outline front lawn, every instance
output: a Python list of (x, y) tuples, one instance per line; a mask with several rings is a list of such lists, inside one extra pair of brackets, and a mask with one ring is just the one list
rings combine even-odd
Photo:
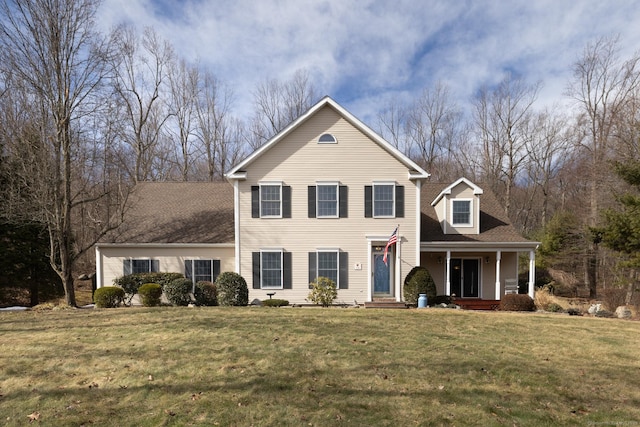
[(635, 425), (640, 419), (640, 322), (556, 315), (465, 311), (441, 309), (408, 310), (277, 308), (134, 308), (32, 312), (0, 312), (0, 424), (22, 426), (30, 421), (44, 425), (150, 425), (274, 425), (355, 425)]

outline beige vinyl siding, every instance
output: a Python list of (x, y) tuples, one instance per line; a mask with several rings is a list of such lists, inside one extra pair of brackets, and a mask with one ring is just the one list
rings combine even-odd
[[(402, 238), (402, 279), (416, 263), (416, 186), (408, 178), (408, 168), (350, 124), (329, 107), (325, 107), (298, 128), (251, 163), (247, 169), (247, 180), (239, 183), (240, 205), (241, 274), (246, 278), (250, 288), (250, 298), (267, 298), (266, 293), (271, 291), (252, 289), (252, 252), (267, 248), (282, 249), (292, 253), (292, 290), (276, 290), (276, 297), (303, 304), (308, 294), (308, 253), (323, 248), (339, 249), (349, 254), (349, 288), (339, 291), (338, 302), (350, 303), (367, 301), (369, 273), (368, 236), (379, 236), (385, 241), (399, 223)], [(292, 217), (288, 219), (263, 219), (251, 218), (251, 186), (261, 182), (280, 182), (291, 187)], [(320, 181), (337, 182), (348, 187), (348, 218), (308, 218), (307, 188)], [(364, 218), (364, 188), (376, 181), (394, 182), (404, 187), (405, 206), (403, 218)], [(317, 140), (323, 133), (330, 133), (337, 138), (337, 144), (318, 144)], [(355, 264), (361, 264), (362, 270), (355, 270)]]
[(161, 272), (176, 272), (184, 274), (184, 261), (188, 259), (209, 259), (220, 260), (220, 272), (234, 271), (234, 247), (189, 247), (164, 245), (160, 247), (142, 247), (104, 246), (99, 248), (100, 257), (102, 264), (101, 282), (103, 286), (112, 285), (114, 279), (123, 275), (123, 260), (128, 259), (153, 259), (159, 261), (159, 268)]

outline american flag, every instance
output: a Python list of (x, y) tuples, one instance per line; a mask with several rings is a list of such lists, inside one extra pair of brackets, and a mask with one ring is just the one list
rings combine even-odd
[(397, 243), (398, 235), (398, 227), (396, 227), (396, 228), (389, 238), (384, 251), (383, 261), (387, 266), (388, 250), (391, 245), (392, 245)]

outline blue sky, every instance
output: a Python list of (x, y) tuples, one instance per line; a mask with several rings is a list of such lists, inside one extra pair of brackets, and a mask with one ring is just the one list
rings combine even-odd
[(375, 125), (376, 114), (394, 99), (406, 102), (439, 80), (446, 83), (459, 104), (465, 108), (480, 86), (496, 84), (508, 72), (519, 74), (532, 83), (541, 81), (543, 85), (538, 102), (540, 106), (564, 101), (563, 92), (571, 73), (571, 66), (582, 53), (586, 44), (601, 36), (620, 35), (621, 57), (629, 57), (640, 49), (640, 6), (637, 1), (609, 0), (533, 0), (523, 1), (481, 0), (428, 0), (355, 1), (337, 0), (316, 1), (294, 0), (258, 1), (184, 0), (104, 0), (97, 19), (105, 30), (121, 22), (131, 22), (141, 30), (145, 26), (153, 26), (159, 34), (171, 42), (179, 54), (189, 60), (199, 60), (234, 90), (234, 112), (243, 119), (252, 111), (252, 93), (259, 82), (267, 78), (286, 80), (298, 69), (307, 68), (320, 95), (329, 95), (368, 124)]

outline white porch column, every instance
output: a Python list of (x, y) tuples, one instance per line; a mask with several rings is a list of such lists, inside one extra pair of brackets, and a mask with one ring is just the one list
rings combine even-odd
[(534, 298), (535, 276), (535, 251), (530, 251), (529, 254), (529, 272), (528, 295), (532, 298)]
[(234, 242), (235, 246), (234, 250), (235, 264), (235, 272), (241, 275), (241, 251), (240, 228), (240, 200), (239, 181), (235, 180), (233, 184), (234, 186)]
[(369, 238), (368, 243), (368, 255), (367, 260), (368, 258), (367, 265), (368, 276), (367, 283), (367, 301), (373, 301), (372, 296), (373, 277), (372, 256), (372, 242)]
[(100, 250), (100, 248), (97, 244), (95, 247), (96, 270), (96, 288), (100, 288), (102, 287), (103, 277), (103, 263), (102, 256)]
[(445, 295), (451, 296), (450, 268), (451, 251), (447, 251), (446, 255), (445, 276)]
[(395, 260), (394, 276), (396, 301), (400, 302), (402, 301), (401, 294), (401, 254), (402, 238), (400, 234), (397, 237)]
[(496, 254), (496, 261), (495, 270), (496, 268), (495, 274), (496, 278), (495, 285), (495, 300), (500, 300), (502, 295), (501, 288), (501, 279), (500, 275), (501, 263), (501, 251), (497, 251)]

